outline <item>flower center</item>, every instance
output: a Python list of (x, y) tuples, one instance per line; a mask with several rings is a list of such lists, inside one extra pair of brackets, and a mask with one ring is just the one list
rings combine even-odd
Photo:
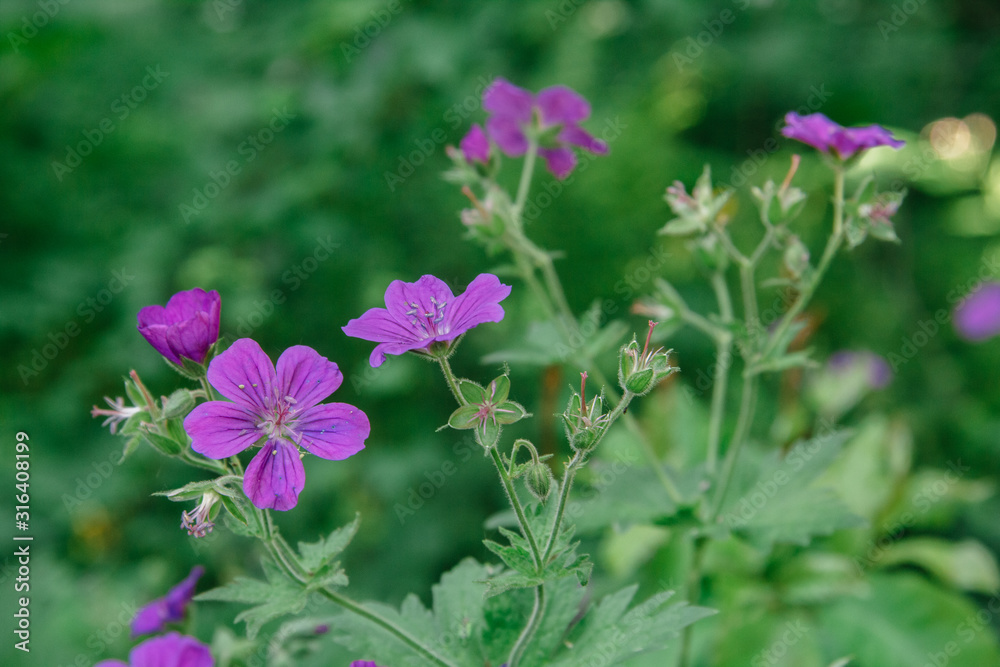
[(274, 401), (270, 407), (270, 414), (265, 417), (259, 426), (268, 438), (283, 437), (295, 441), (293, 428), (295, 424), (297, 411), (294, 406), (297, 401), (291, 396), (285, 396)]
[(438, 302), (435, 297), (429, 296), (430, 308), (417, 302), (409, 302), (410, 309), (405, 314), (410, 317), (411, 324), (423, 334), (423, 338), (429, 338), (450, 332), (450, 327), (442, 324), (445, 317), (444, 312), (447, 301)]

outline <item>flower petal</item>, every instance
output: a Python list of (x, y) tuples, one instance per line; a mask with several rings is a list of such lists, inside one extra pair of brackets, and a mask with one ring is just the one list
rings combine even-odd
[(549, 126), (567, 123), (572, 124), (579, 123), (590, 116), (591, 108), (586, 99), (571, 89), (565, 86), (558, 85), (541, 90), (537, 96), (537, 104), (540, 111), (543, 125)]
[(337, 364), (328, 360), (310, 347), (301, 345), (288, 348), (281, 354), (276, 366), (278, 401), (291, 399), (295, 409), (304, 410), (317, 404), (338, 389), (343, 380), (343, 376)]
[(962, 300), (954, 310), (954, 327), (960, 336), (967, 340), (975, 342), (984, 341), (1000, 334), (1000, 283), (993, 283), (986, 284)]
[(608, 146), (604, 141), (597, 139), (577, 125), (566, 125), (559, 133), (557, 139), (561, 142), (572, 144), (580, 147), (593, 153), (602, 155), (608, 153)]
[(313, 407), (307, 410), (296, 420), (294, 431), (301, 438), (296, 441), (299, 446), (311, 453), (328, 460), (343, 460), (361, 451), (364, 447), (364, 442), (370, 434), (370, 423), (365, 413), (352, 405), (340, 403), (330, 403)]
[(500, 322), (506, 313), (498, 303), (510, 295), (511, 287), (502, 283), (496, 275), (483, 273), (475, 278), (463, 294), (456, 298), (446, 312), (450, 332), (456, 336), (484, 322)]
[(173, 632), (166, 635), (152, 638), (136, 646), (130, 653), (129, 660), (131, 667), (214, 667), (214, 660), (208, 647), (192, 637), (185, 636)]
[(162, 632), (166, 623), (179, 621), (183, 619), (187, 606), (193, 596), (197, 582), (204, 573), (204, 567), (199, 565), (194, 567), (188, 576), (168, 592), (166, 596), (155, 600), (141, 608), (133, 619), (131, 629), (133, 638), (143, 634)]
[(255, 456), (247, 467), (244, 477), (244, 491), (256, 508), (263, 509), (271, 509), (286, 511), (296, 506), (298, 496), (304, 486), (305, 476), (303, 465), (295, 446), (282, 440), (269, 440)]
[(561, 180), (567, 177), (572, 171), (576, 164), (576, 157), (571, 149), (562, 147), (563, 148), (540, 148), (538, 152), (545, 162), (548, 170)]
[(483, 93), (482, 105), (484, 110), (496, 115), (509, 116), (514, 120), (523, 123), (531, 122), (532, 116), (533, 96), (531, 92), (517, 86), (502, 78), (497, 78)]
[(192, 450), (214, 459), (222, 459), (236, 454), (251, 446), (264, 435), (257, 426), (257, 414), (252, 410), (237, 404), (220, 401), (211, 401), (197, 405), (184, 419), (184, 429), (192, 439)]
[(477, 124), (473, 124), (468, 132), (460, 142), (460, 147), (467, 162), (477, 161), (483, 163), (488, 162), (490, 155), (490, 146), (489, 139), (481, 126)]
[(222, 395), (240, 405), (253, 409), (258, 414), (266, 413), (277, 397), (276, 375), (272, 362), (256, 342), (248, 338), (238, 340), (231, 346), (212, 360), (207, 373), (208, 380)]
[(528, 140), (522, 128), (523, 123), (513, 116), (490, 116), (486, 122), (487, 132), (502, 152), (512, 157), (517, 157), (524, 154), (528, 147)]
[(823, 152), (829, 152), (835, 134), (844, 128), (821, 113), (815, 113), (804, 116), (790, 111), (785, 117), (786, 126), (781, 131), (784, 136), (803, 142)]

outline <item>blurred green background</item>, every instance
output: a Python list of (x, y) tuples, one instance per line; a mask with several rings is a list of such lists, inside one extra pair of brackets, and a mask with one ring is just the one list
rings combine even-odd
[[(595, 297), (615, 300), (620, 318), (651, 282), (644, 276), (634, 293), (621, 285), (654, 252), (670, 253), (659, 269), (697, 305), (710, 307), (710, 293), (682, 244), (655, 235), (670, 215), (661, 193), (676, 178), (690, 185), (708, 162), (718, 181), (738, 185), (783, 177), (792, 150), (807, 155), (798, 182), (811, 191), (810, 205), (796, 227), (815, 254), (822, 243), (829, 180), (819, 161), (776, 131), (787, 110), (820, 111), (846, 125), (879, 122), (909, 141), (907, 149), (870, 160), (883, 188), (908, 187), (912, 193), (895, 221), (902, 245), (868, 243), (836, 260), (810, 314), (822, 325), (812, 340), (821, 357), (844, 347), (901, 356), (908, 341), (920, 349), (896, 367), (893, 382), (846, 422), (876, 411), (912, 431), (914, 467), (968, 464), (968, 480), (992, 480), (1000, 453), (1000, 340), (967, 344), (947, 325), (917, 341), (921, 326), (1000, 268), (1000, 164), (993, 147), (1000, 104), (1000, 6), (991, 0), (939, 3), (842, 0), (425, 2), (84, 0), (0, 3), (0, 235), (3, 479), (13, 484), (13, 436), (22, 429), (31, 436), (32, 654), (15, 653), (6, 610), (0, 662), (83, 667), (127, 653), (130, 643), (115, 619), (163, 592), (198, 562), (209, 568), (201, 589), (258, 566), (243, 540), (220, 530), (199, 544), (179, 530), (181, 507), (149, 493), (181, 485), (199, 474), (143, 449), (118, 467), (121, 443), (88, 414), (91, 406), (122, 393), (122, 377), (135, 368), (155, 394), (168, 394), (180, 381), (135, 330), (136, 311), (195, 285), (221, 292), (224, 336), (252, 335), (273, 358), (291, 344), (308, 344), (340, 364), (346, 380), (333, 399), (361, 406), (374, 425), (366, 451), (344, 462), (306, 461), (307, 484), (295, 511), (279, 518), (290, 539), (309, 539), (362, 513), (362, 529), (346, 558), (354, 596), (398, 603), (409, 590), (428, 600), (429, 585), (466, 554), (484, 558), (482, 520), (505, 504), (488, 464), (453, 432), (434, 433), (451, 412), (450, 399), (435, 369), (413, 358), (395, 358), (375, 373), (367, 365), (370, 344), (344, 337), (339, 327), (380, 301), (388, 281), (433, 273), (460, 290), (478, 274), (505, 262), (464, 241), (457, 213), (466, 201), (440, 174), (448, 165), (444, 144), (457, 144), (471, 122), (483, 122), (479, 94), (496, 75), (533, 90), (561, 82), (592, 100), (591, 132), (617, 127), (609, 156), (590, 161), (561, 192), (549, 174), (536, 175), (539, 214), (528, 231), (541, 245), (564, 252), (559, 265), (572, 306), (581, 313)], [(514, 396), (538, 416), (520, 431), (548, 447), (559, 441), (552, 413), (560, 410), (573, 370), (513, 368)], [(505, 320), (469, 335), (453, 363), (460, 374), (486, 378), (500, 369), (478, 365), (488, 351), (515, 344), (539, 312), (516, 280)], [(995, 553), (1000, 549), (1000, 502), (993, 498), (958, 508), (935, 534), (978, 540)], [(659, 394), (661, 403), (711, 365), (711, 346), (683, 332), (672, 341), (683, 376)], [(421, 483), (438, 479), (445, 460), (458, 468), (412, 516), (397, 512)], [(203, 604), (195, 628), (202, 638), (232, 619), (234, 609)], [(0, 552), (4, 606), (13, 596), (12, 546)], [(752, 229), (755, 216), (744, 184), (733, 225)], [(966, 597), (972, 610), (989, 598), (982, 592)], [(751, 649), (723, 664), (749, 664)]]

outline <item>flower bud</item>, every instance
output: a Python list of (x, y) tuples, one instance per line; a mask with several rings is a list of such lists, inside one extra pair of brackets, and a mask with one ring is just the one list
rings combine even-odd
[(574, 450), (583, 451), (588, 451), (595, 446), (608, 420), (608, 416), (603, 414), (603, 396), (598, 396), (588, 403), (586, 399), (585, 391), (586, 373), (581, 373), (581, 393), (573, 392), (566, 410), (562, 416), (566, 426), (569, 443)]
[(530, 492), (540, 501), (544, 501), (547, 497), (551, 489), (553, 476), (549, 467), (544, 463), (538, 462), (531, 465), (525, 476), (525, 483)]
[(669, 351), (665, 351), (661, 348), (650, 350), (650, 341), (652, 332), (657, 323), (650, 320), (646, 341), (641, 353), (635, 338), (629, 343), (621, 348), (619, 363), (619, 384), (626, 391), (638, 396), (650, 391), (656, 384), (677, 370), (669, 365)]

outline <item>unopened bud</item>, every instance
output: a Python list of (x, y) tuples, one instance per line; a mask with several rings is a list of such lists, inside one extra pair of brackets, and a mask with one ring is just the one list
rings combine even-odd
[(531, 493), (540, 501), (544, 501), (551, 489), (553, 476), (548, 466), (545, 463), (539, 462), (532, 465), (525, 476), (525, 483)]

